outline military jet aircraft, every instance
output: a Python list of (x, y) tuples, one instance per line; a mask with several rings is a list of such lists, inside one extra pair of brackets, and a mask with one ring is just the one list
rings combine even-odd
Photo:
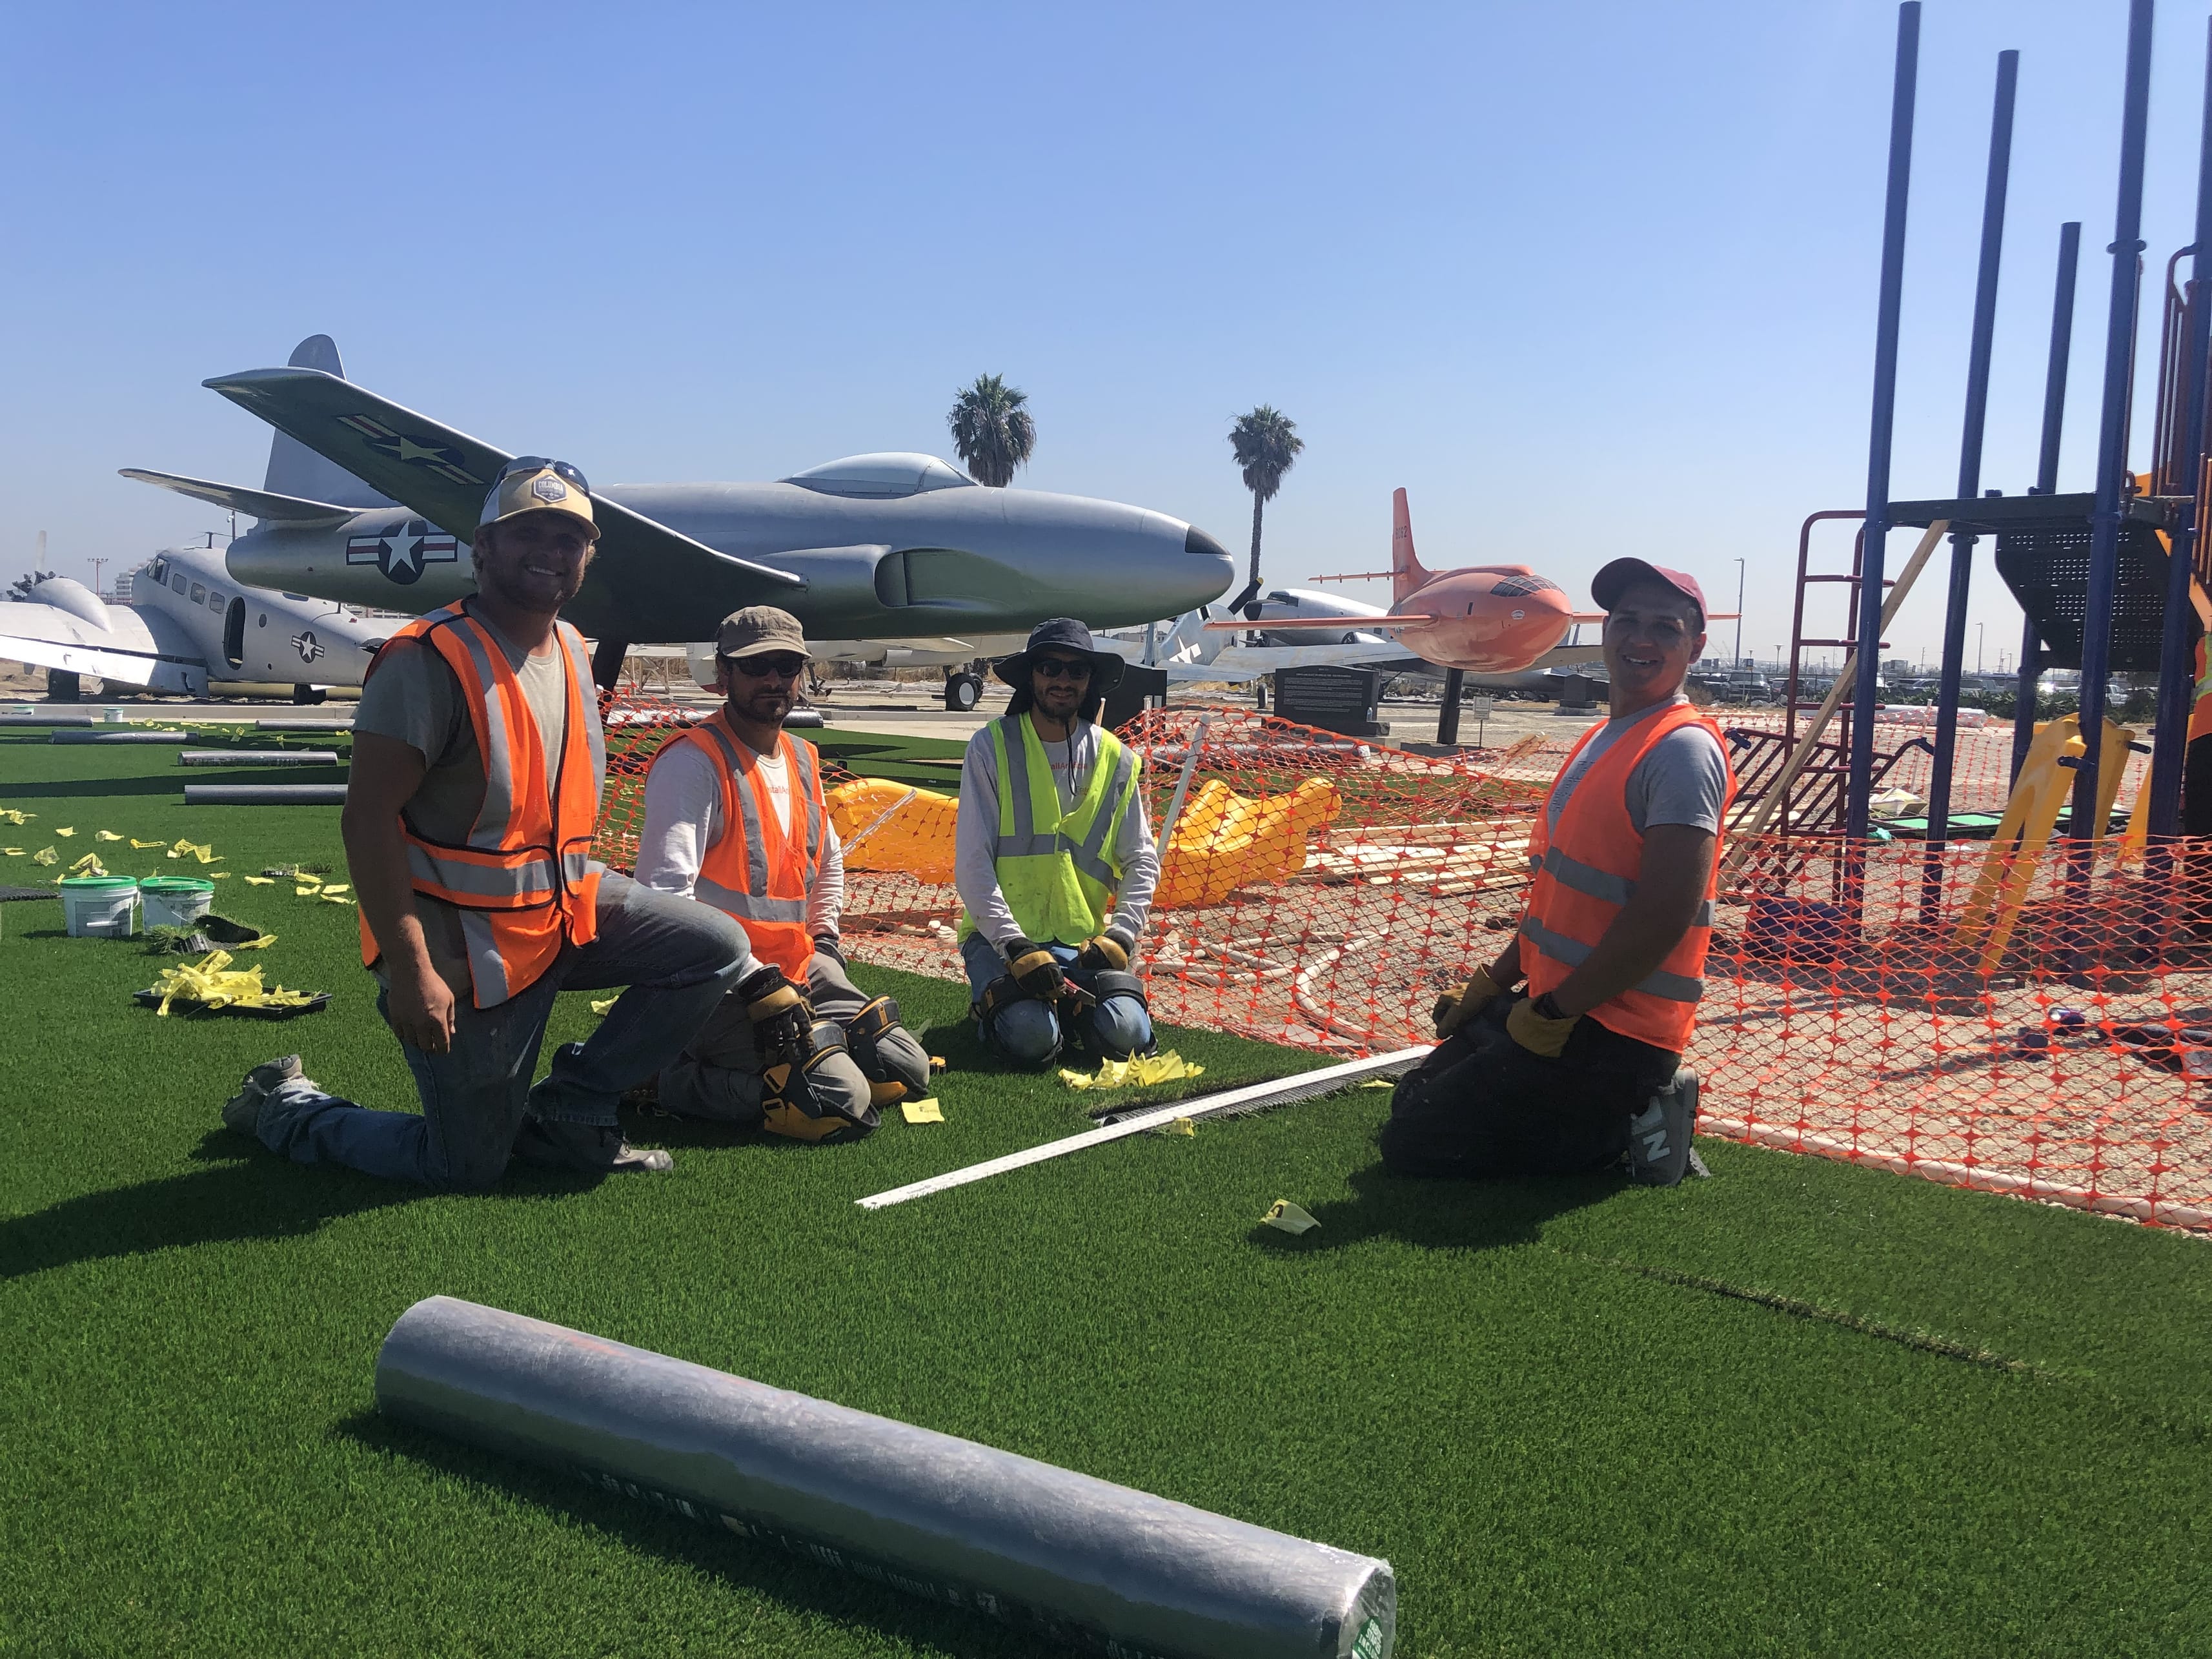
[[(709, 637), (720, 617), (747, 604), (773, 603), (796, 613), (811, 635), (960, 651), (977, 635), (1019, 634), (1049, 615), (1075, 615), (1100, 628), (1176, 614), (1218, 597), (1235, 577), (1228, 551), (1195, 526), (1154, 511), (1089, 498), (978, 485), (943, 461), (923, 454), (880, 453), (847, 457), (773, 483), (594, 486), (594, 507), (603, 529), (599, 554), (567, 617), (599, 644), (594, 670), (611, 685), (627, 643), (682, 643)], [(228, 550), (233, 578), (365, 605), (425, 611), (459, 598), (473, 586), (466, 547), (487, 486), (510, 454), (348, 382), (334, 343), (318, 335), (301, 343), (286, 368), (244, 371), (204, 382), (278, 429), (262, 490), (131, 468), (125, 475), (251, 515), (259, 522)]]
[(355, 615), (338, 605), (302, 594), (241, 586), (231, 577), (220, 550), (191, 548), (166, 550), (133, 575), (130, 604), (109, 604), (72, 579), (51, 577), (33, 584), (25, 600), (0, 603), (0, 658), (46, 667), (50, 696), (66, 702), (79, 694), (82, 675), (156, 691), (204, 696), (212, 682), (259, 682), (293, 685), (296, 701), (318, 702), (322, 688), (360, 685), (374, 653), (394, 624)]

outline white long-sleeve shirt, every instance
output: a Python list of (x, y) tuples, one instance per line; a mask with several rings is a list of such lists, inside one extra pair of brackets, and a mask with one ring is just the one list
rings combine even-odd
[[(714, 760), (696, 744), (677, 744), (658, 758), (647, 775), (635, 879), (649, 888), (682, 896), (692, 897), (704, 856), (723, 833), (720, 770)], [(811, 937), (838, 938), (844, 895), (844, 873), (840, 841), (825, 815), (820, 863), (807, 896), (806, 926)], [(780, 793), (770, 783), (771, 801), (782, 815), (787, 832), (795, 818), (803, 835), (803, 805), (793, 802), (789, 781)], [(740, 967), (739, 979), (750, 973), (759, 963), (750, 956)]]
[[(980, 932), (996, 947), (1022, 935), (997, 880), (994, 849), (1000, 812), (999, 781), (991, 723), (973, 734), (964, 752), (956, 831), (955, 884)], [(1142, 933), (1158, 879), (1159, 867), (1140, 788), (1121, 823), (1114, 854), (1122, 872), (1111, 921), (1135, 937)], [(1088, 786), (1100, 749), (1096, 726), (1079, 721), (1066, 744), (1041, 740), (1064, 811), (1071, 810)]]

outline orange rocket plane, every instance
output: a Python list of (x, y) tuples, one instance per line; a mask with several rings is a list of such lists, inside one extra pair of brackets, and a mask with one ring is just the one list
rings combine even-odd
[[(1521, 564), (1477, 565), (1435, 574), (1422, 567), (1414, 550), (1406, 489), (1395, 490), (1391, 568), (1389, 572), (1315, 577), (1316, 581), (1349, 581), (1389, 576), (1395, 600), (1388, 615), (1354, 623), (1358, 629), (1396, 632), (1410, 653), (1437, 666), (1483, 675), (1512, 674), (1568, 659), (1591, 660), (1598, 654), (1595, 646), (1561, 647), (1571, 628), (1579, 623), (1602, 623), (1603, 611), (1576, 611), (1560, 586)], [(1304, 629), (1345, 629), (1347, 619), (1273, 617), (1257, 625), (1270, 634)], [(1212, 630), (1254, 628), (1252, 623), (1213, 622)]]

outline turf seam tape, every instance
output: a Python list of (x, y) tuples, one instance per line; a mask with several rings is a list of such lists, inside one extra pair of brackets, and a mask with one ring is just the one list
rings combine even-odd
[(1168, 1124), (1179, 1118), (1193, 1120), (1243, 1111), (1254, 1111), (1329, 1093), (1357, 1081), (1407, 1071), (1431, 1051), (1427, 1044), (1328, 1066), (1290, 1077), (1185, 1099), (1087, 1131), (854, 1200), (859, 1206), (874, 1211), (1100, 1146)]

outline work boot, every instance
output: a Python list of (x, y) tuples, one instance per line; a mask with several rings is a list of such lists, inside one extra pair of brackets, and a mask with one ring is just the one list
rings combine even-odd
[(1699, 1082), (1693, 1072), (1682, 1068), (1668, 1088), (1657, 1093), (1631, 1121), (1627, 1154), (1628, 1178), (1638, 1184), (1668, 1188), (1681, 1182), (1694, 1158), (1691, 1138), (1698, 1098)]
[(665, 1150), (634, 1148), (626, 1142), (617, 1125), (599, 1126), (531, 1116), (525, 1117), (512, 1152), (516, 1161), (531, 1165), (591, 1174), (641, 1171), (664, 1172), (672, 1169), (672, 1158)]
[(304, 1070), (300, 1056), (295, 1053), (258, 1065), (245, 1075), (240, 1092), (233, 1096), (221, 1109), (224, 1126), (237, 1133), (258, 1139), (258, 1118), (264, 1100), (282, 1085), (302, 1078)]

